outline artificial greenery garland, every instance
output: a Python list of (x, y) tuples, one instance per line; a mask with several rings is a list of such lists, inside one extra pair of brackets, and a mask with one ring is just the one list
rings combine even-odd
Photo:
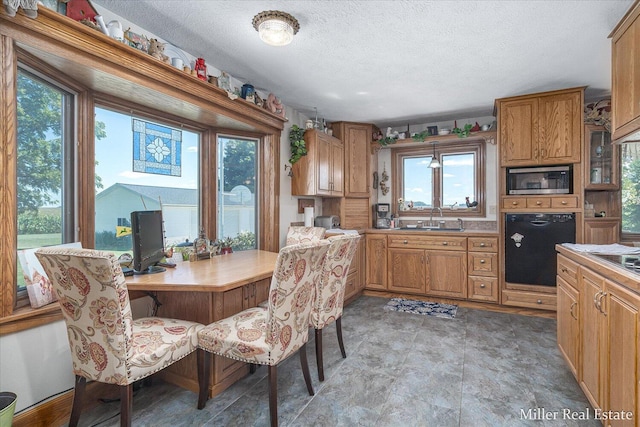
[(303, 129), (294, 124), (291, 128), (289, 133), (289, 137), (291, 150), (291, 156), (288, 162), (293, 165), (295, 163), (303, 156), (307, 154), (306, 144), (304, 138), (305, 129)]

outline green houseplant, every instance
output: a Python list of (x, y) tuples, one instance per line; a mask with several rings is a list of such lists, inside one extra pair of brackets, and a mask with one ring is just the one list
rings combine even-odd
[(468, 137), (473, 126), (472, 124), (465, 124), (463, 129), (456, 127), (452, 130), (452, 133), (456, 134), (459, 138), (463, 138)]
[(291, 128), (289, 132), (289, 138), (291, 150), (291, 156), (288, 162), (293, 165), (295, 163), (303, 156), (307, 154), (306, 144), (304, 138), (305, 130), (294, 124)]

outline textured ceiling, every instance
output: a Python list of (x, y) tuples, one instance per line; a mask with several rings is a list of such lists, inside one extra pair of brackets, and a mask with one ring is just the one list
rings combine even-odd
[[(343, 120), (369, 122), (385, 126), (492, 115), (494, 98), (579, 86), (587, 86), (586, 99), (595, 99), (610, 94), (610, 32), (632, 4), (633, 0), (483, 1), (317, 1), (92, 0), (97, 4), (145, 29), (237, 78), (278, 95), (285, 104), (312, 116), (315, 107), (327, 121)], [(301, 29), (289, 46), (272, 48), (261, 41), (251, 23), (253, 16), (264, 10), (281, 10), (296, 16)]]

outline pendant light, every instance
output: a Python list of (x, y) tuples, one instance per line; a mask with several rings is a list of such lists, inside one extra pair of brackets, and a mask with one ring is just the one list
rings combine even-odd
[(433, 155), (431, 161), (428, 166), (430, 168), (439, 168), (442, 166), (441, 165), (436, 156), (435, 146), (436, 142), (437, 141), (434, 141), (432, 142), (433, 146)]

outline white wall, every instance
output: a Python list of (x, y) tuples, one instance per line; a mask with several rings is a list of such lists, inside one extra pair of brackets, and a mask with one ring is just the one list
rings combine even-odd
[[(498, 187), (499, 180), (498, 165), (498, 153), (497, 146), (492, 144), (486, 144), (485, 161), (485, 186), (486, 216), (482, 217), (464, 217), (474, 221), (497, 221)], [(388, 187), (392, 188), (394, 178), (391, 173), (391, 166), (392, 162), (391, 149), (385, 148), (379, 150), (377, 169), (380, 178), (385, 167), (389, 176)], [(442, 122), (412, 125), (409, 128), (411, 132), (420, 132), (426, 129), (427, 126), (438, 126), (439, 129), (444, 128), (452, 129), (454, 124), (452, 120), (447, 122)], [(496, 119), (490, 115), (489, 117), (469, 118), (457, 119), (458, 127), (462, 127), (467, 123), (491, 124)], [(377, 193), (378, 203), (390, 203), (394, 212), (396, 204), (392, 197), (391, 189), (388, 194), (383, 196), (379, 186)], [(403, 215), (403, 219), (421, 219), (423, 218), (413, 217)], [(392, 129), (401, 132), (406, 131), (406, 127)], [(383, 134), (387, 131), (383, 129)]]

